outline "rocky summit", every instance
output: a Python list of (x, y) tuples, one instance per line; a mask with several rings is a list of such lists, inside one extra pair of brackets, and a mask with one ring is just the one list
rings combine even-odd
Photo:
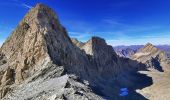
[(148, 43), (136, 53), (133, 55), (132, 59), (133, 59), (146, 64), (148, 68), (156, 69), (156, 70), (164, 72), (162, 71), (170, 71), (169, 67), (169, 63), (168, 65), (169, 61), (167, 55), (167, 53), (159, 49), (150, 43)]
[[(20, 23), (3, 44), (0, 49), (0, 98), (3, 100), (105, 100), (103, 99), (112, 100), (146, 100), (150, 98), (141, 92), (135, 91), (153, 85), (152, 78), (142, 73), (137, 72), (140, 71), (147, 71), (146, 61), (147, 63), (151, 59), (156, 60), (160, 62), (164, 62), (165, 60), (163, 55), (164, 53), (154, 47), (150, 44), (147, 45), (137, 53), (135, 54), (134, 59), (124, 58), (119, 57), (115, 52), (111, 46), (107, 45), (104, 39), (97, 37), (93, 37), (85, 43), (80, 42), (76, 39), (71, 39), (68, 35), (67, 31), (60, 23), (58, 17), (52, 9), (43, 4), (39, 3), (28, 12)], [(162, 67), (164, 71), (165, 70), (169, 70), (165, 67)]]

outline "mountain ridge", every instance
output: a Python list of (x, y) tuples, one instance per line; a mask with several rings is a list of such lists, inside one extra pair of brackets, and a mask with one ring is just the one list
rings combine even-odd
[[(129, 58), (141, 48), (145, 45), (132, 45), (130, 46), (115, 46), (113, 47), (116, 53), (121, 57)], [(155, 46), (163, 51), (165, 51), (169, 56), (170, 54), (170, 45), (155, 45)], [(130, 50), (131, 51), (128, 50), (129, 48)]]

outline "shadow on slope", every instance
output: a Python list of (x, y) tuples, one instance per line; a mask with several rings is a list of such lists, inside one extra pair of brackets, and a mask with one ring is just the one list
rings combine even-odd
[[(52, 46), (51, 47), (47, 47), (50, 55), (55, 64), (65, 66), (65, 74), (74, 74), (80, 77), (82, 83), (84, 81), (82, 80), (87, 80), (89, 83), (90, 88), (97, 94), (109, 100), (147, 100), (145, 97), (137, 93), (135, 90), (144, 88), (148, 86), (152, 85), (152, 78), (147, 76), (143, 74), (138, 73), (138, 71), (142, 70), (146, 70), (146, 66), (136, 61), (131, 60), (126, 58), (119, 58), (113, 59), (118, 56), (116, 55), (107, 61), (105, 62), (108, 64), (113, 61), (117, 63), (115, 64), (120, 66), (116, 66), (113, 64), (112, 70), (115, 66), (116, 73), (112, 73), (111, 70), (107, 70), (104, 74), (99, 72), (96, 67), (96, 66), (93, 62), (94, 59), (90, 58), (92, 56), (89, 56), (82, 51), (77, 47), (70, 43), (69, 37), (67, 43), (71, 45), (64, 46), (66, 45), (62, 44), (54, 45), (50, 41), (48, 46)], [(121, 87), (122, 88), (124, 87), (128, 88), (129, 92), (129, 95), (123, 97), (119, 96), (120, 92)], [(50, 39), (51, 37), (52, 36), (48, 36), (49, 40), (51, 40), (55, 41), (55, 38)], [(110, 69), (109, 68), (108, 66), (105, 66), (105, 67), (101, 66), (106, 69), (106, 68)], [(98, 59), (99, 57), (96, 58), (95, 60), (101, 61)], [(100, 54), (100, 58), (104, 57)], [(101, 53), (102, 50), (96, 53)], [(106, 51), (106, 54), (108, 54), (108, 51)], [(55, 54), (54, 53), (54, 52), (59, 52)], [(57, 50), (54, 49), (58, 48), (57, 49)], [(108, 57), (103, 58), (104, 59)], [(122, 66), (121, 67), (121, 68), (118, 67)], [(93, 65), (95, 66), (90, 66)], [(120, 74), (119, 72), (120, 69)]]
[(154, 67), (156, 69), (161, 72), (164, 72), (163, 68), (162, 70), (162, 66), (161, 66), (159, 61), (158, 60), (158, 59), (152, 59), (152, 64)]
[[(138, 89), (142, 89), (147, 87), (153, 84), (152, 78), (148, 76), (145, 74), (140, 73), (137, 71), (148, 71), (145, 65), (133, 60), (126, 58), (121, 58), (123, 63), (122, 66), (126, 66), (122, 69), (122, 72), (117, 75), (115, 79), (107, 79), (100, 81), (97, 82), (99, 83), (95, 83), (95, 86), (91, 86), (92, 90), (97, 94), (103, 97), (107, 100), (148, 100), (147, 98), (140, 94), (135, 91)], [(128, 95), (124, 96), (120, 96), (120, 89), (123, 88), (127, 88), (128, 90)], [(90, 84), (94, 84), (93, 82)]]

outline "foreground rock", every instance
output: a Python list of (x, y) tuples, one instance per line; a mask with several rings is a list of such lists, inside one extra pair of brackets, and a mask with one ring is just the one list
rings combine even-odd
[(93, 91), (89, 88), (88, 84), (83, 84), (85, 83), (80, 82), (78, 77), (74, 75), (63, 75), (64, 70), (63, 66), (56, 66), (56, 65), (51, 63), (47, 63), (47, 65), (43, 66), (44, 68), (39, 71), (36, 72), (32, 77), (28, 78), (25, 82), (18, 86), (12, 86), (10, 87), (13, 91), (7, 94), (2, 100), (9, 100), (7, 99), (14, 100), (23, 100), (27, 99), (36, 100), (85, 100), (94, 99), (101, 100), (103, 99), (99, 96), (93, 93)]

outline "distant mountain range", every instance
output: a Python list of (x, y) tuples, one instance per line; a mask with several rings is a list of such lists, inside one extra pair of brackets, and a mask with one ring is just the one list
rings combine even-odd
[[(143, 45), (135, 45), (125, 46), (121, 45), (123, 46), (117, 46), (113, 47), (115, 51), (119, 56), (129, 58), (134, 54), (141, 48), (145, 46)], [(156, 47), (163, 51), (165, 51), (168, 55), (169, 58), (170, 56), (170, 45), (156, 45)]]

